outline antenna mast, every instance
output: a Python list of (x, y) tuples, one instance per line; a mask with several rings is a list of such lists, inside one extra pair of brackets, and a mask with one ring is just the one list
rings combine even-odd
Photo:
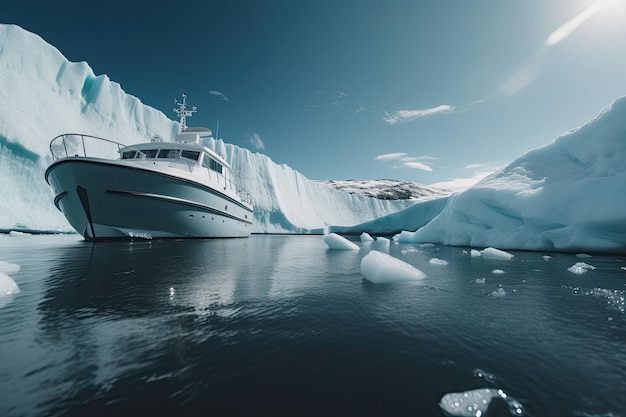
[(186, 93), (183, 92), (182, 95), (183, 100), (182, 103), (178, 102), (175, 98), (175, 104), (179, 107), (172, 110), (177, 114), (177, 116), (180, 118), (179, 133), (183, 132), (187, 128), (186, 121), (186, 117), (192, 117), (193, 113), (197, 112), (197, 107), (193, 106), (191, 110), (187, 110), (186, 105)]

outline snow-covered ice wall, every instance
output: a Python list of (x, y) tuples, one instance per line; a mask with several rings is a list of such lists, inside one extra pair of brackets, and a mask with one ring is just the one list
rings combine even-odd
[(491, 175), (464, 192), (451, 196), (442, 212), (425, 226), (415, 232), (402, 232), (396, 240), (404, 241), (441, 243), (447, 245), (486, 247), (490, 246), (506, 249), (609, 252), (626, 253), (626, 96), (618, 99), (591, 121), (578, 128), (565, 133), (547, 145), (530, 151), (519, 157), (503, 169)]
[[(169, 119), (161, 112), (144, 104), (137, 98), (125, 93), (120, 86), (105, 75), (96, 76), (86, 62), (71, 63), (55, 48), (36, 35), (17, 26), (0, 24), (0, 230), (20, 229), (70, 231), (70, 227), (63, 216), (53, 205), (53, 194), (44, 179), (45, 168), (51, 161), (48, 148), (50, 139), (66, 132), (83, 133), (111, 139), (128, 144), (144, 142), (157, 135), (163, 138), (173, 138), (178, 129), (178, 123)], [(240, 177), (241, 184), (251, 194), (255, 208), (254, 232), (302, 232), (321, 231), (329, 224), (348, 225), (360, 223), (411, 206), (411, 201), (386, 201), (349, 194), (318, 182), (309, 180), (288, 166), (275, 164), (267, 156), (214, 140), (209, 145), (224, 150), (229, 162)]]

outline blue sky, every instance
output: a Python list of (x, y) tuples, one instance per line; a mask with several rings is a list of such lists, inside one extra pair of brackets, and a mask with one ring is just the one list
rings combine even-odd
[(200, 109), (187, 123), (214, 128), (219, 120), (219, 136), (226, 141), (267, 155), (277, 162), (289, 165), (311, 179), (363, 179), (394, 178), (458, 189), (526, 152), (591, 119), (615, 99), (626, 94), (626, 0), (384, 0), (256, 0), (167, 2), (163, 1), (25, 1), (0, 4), (0, 23), (13, 23), (35, 33), (60, 50), (70, 61), (86, 61), (97, 75), (106, 74), (130, 94), (174, 119), (174, 98), (185, 90), (190, 104)]

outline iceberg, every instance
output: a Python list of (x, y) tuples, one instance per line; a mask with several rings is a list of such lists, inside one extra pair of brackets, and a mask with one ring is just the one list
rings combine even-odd
[(591, 120), (580, 127), (567, 132), (542, 147), (530, 151), (519, 157), (504, 168), (487, 177), (466, 191), (452, 195), (446, 200), (444, 208), (426, 225), (412, 232), (402, 232), (397, 239), (402, 242), (432, 242), (448, 245), (543, 251), (626, 253), (626, 195), (623, 190), (626, 179), (626, 97), (620, 97)]

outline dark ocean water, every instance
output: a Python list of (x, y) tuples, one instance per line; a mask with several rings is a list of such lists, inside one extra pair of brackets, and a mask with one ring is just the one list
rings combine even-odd
[[(546, 261), (539, 252), (515, 252), (512, 260), (473, 258), (461, 248), (391, 243), (390, 247), (359, 243), (361, 251), (330, 251), (320, 236), (255, 236), (247, 239), (115, 242), (90, 244), (75, 236), (4, 236), (0, 236), (0, 260), (21, 265), (21, 271), (11, 277), (21, 289), (0, 307), (0, 416), (249, 415), (442, 416), (438, 403), (444, 394), (480, 388), (499, 388), (522, 403), (529, 416), (626, 416), (626, 319), (624, 309), (626, 286), (626, 260), (615, 257), (578, 258), (571, 254), (554, 254)], [(389, 253), (421, 269), (428, 277), (417, 283), (372, 284), (361, 276), (360, 261), (372, 248)], [(566, 270), (579, 261), (597, 267), (579, 276)], [(430, 258), (446, 259), (447, 265), (431, 265)]]

